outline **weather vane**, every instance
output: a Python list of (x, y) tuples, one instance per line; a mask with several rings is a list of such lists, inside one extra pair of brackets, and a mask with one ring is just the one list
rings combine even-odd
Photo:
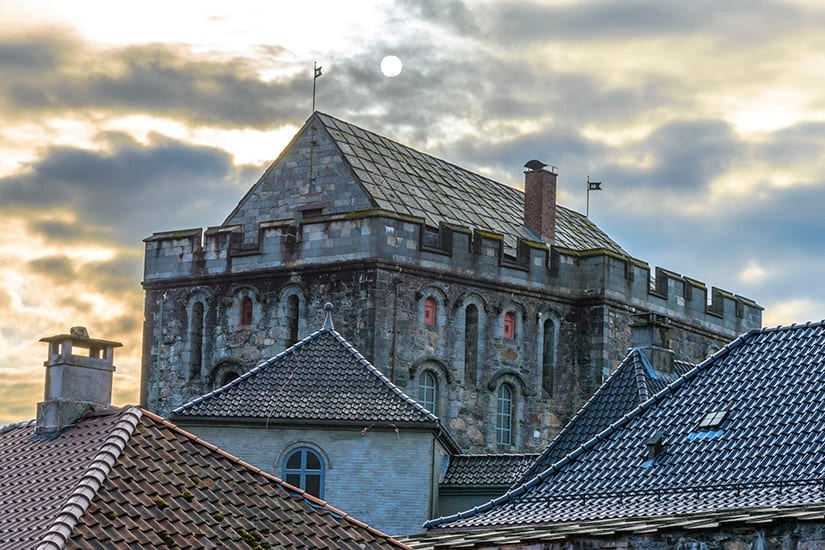
[(589, 196), (591, 191), (601, 190), (601, 182), (590, 181), (589, 174), (587, 177), (587, 199), (586, 216), (589, 220)]
[(318, 66), (315, 60), (313, 64), (314, 68), (313, 86), (312, 99), (312, 113), (316, 112), (315, 111), (316, 89), (316, 81), (322, 74), (322, 66)]

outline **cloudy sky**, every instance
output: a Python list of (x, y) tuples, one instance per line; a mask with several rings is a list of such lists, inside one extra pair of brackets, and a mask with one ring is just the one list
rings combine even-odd
[[(825, 318), (825, 290), (819, 282), (825, 263), (820, 241), (825, 228), (825, 114), (825, 9), (818, 0), (676, 1), (648, 0), (502, 1), (256, 2), (139, 2), (0, 0), (0, 215), (4, 237), (0, 243), (0, 423), (32, 418), (42, 394), (45, 346), (37, 340), (85, 324), (93, 337), (118, 340), (115, 404), (137, 402), (142, 318), (142, 239), (156, 231), (218, 225), (310, 114), (313, 60), (323, 66), (316, 108), (515, 186), (521, 185), (523, 163), (534, 157), (559, 167), (561, 203), (584, 212), (586, 177), (603, 182), (603, 191), (591, 195), (590, 217), (637, 258), (751, 298), (763, 305), (766, 326)], [(380, 60), (391, 53), (403, 60), (402, 74), (390, 79), (379, 71)]]

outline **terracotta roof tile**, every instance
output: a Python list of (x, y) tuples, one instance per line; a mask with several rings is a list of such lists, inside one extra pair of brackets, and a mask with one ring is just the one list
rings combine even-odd
[(180, 547), (238, 546), (244, 541), (294, 548), (339, 547), (399, 548), (404, 546), (329, 505), (213, 447), (208, 449), (192, 435), (140, 408), (126, 408), (84, 419), (71, 428), (51, 437), (35, 436), (33, 423), (18, 424), (0, 430), (0, 544), (4, 549), (35, 548), (43, 541), (52, 540), (56, 549), (67, 543), (85, 548), (154, 547), (175, 544)]

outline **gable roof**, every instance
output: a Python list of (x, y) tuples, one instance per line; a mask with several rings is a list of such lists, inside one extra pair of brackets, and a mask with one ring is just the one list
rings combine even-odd
[(274, 547), (403, 548), (401, 543), (271, 475), (249, 465), (139, 407), (128, 407), (95, 413), (80, 420), (74, 427), (49, 435), (35, 435), (35, 421), (4, 427), (0, 433), (0, 545), (5, 549), (82, 547), (87, 548), (142, 547), (213, 547), (219, 544), (239, 546), (245, 542)]
[(633, 348), (622, 362), (564, 427), (534, 462), (516, 481), (517, 486), (523, 484), (553, 465), (620, 419), (627, 413), (656, 394), (678, 377), (695, 366), (691, 363), (673, 360), (673, 372), (665, 372), (656, 369), (646, 355), (649, 350), (642, 348)]
[(272, 422), (309, 422), (350, 423), (360, 425), (410, 425), (436, 429), (441, 426), (438, 418), (398, 388), (370, 363), (334, 329), (328, 309), (324, 327), (221, 388), (198, 398), (174, 410), (171, 417), (230, 418)]
[[(523, 221), (524, 193), (518, 190), (367, 130), (317, 111), (307, 121), (299, 133), (298, 138), (317, 121), (336, 146), (354, 178), (369, 198), (373, 208), (401, 215), (422, 218), (427, 226), (438, 227), (442, 223), (495, 232), (504, 236), (504, 245), (515, 250), (518, 238), (541, 242), (540, 237), (525, 226)], [(626, 252), (585, 216), (557, 204), (555, 246), (578, 251), (602, 249), (626, 256)], [(257, 194), (257, 188), (267, 183), (266, 172), (227, 219), (228, 224), (246, 200), (256, 201), (255, 208), (259, 211), (267, 211), (266, 206), (257, 204), (265, 194)], [(283, 158), (285, 150), (273, 166)]]
[[(458, 528), (505, 527), (660, 516), (774, 507), (820, 506), (825, 500), (821, 487), (825, 478), (825, 324), (821, 322), (752, 331), (744, 335), (668, 386), (531, 481), (486, 504), (464, 513), (428, 522), (428, 527)], [(646, 443), (657, 434), (663, 435), (663, 450), (650, 461)], [(700, 428), (700, 422), (710, 413), (724, 413), (722, 425)]]

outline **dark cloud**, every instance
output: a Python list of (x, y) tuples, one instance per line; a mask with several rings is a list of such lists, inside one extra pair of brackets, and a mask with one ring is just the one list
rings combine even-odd
[(28, 262), (28, 268), (33, 272), (51, 277), (59, 281), (71, 281), (76, 274), (74, 262), (68, 257), (64, 255), (49, 256), (36, 259)]
[(143, 263), (142, 258), (136, 254), (131, 256), (119, 255), (112, 260), (95, 262), (84, 264), (78, 271), (78, 275), (81, 279), (90, 284), (96, 289), (104, 293), (122, 296), (123, 294), (134, 291), (139, 288)]
[[(60, 231), (62, 222), (42, 221), (42, 212), (51, 210), (72, 214), (78, 225), (102, 226), (111, 229), (111, 235), (100, 235), (101, 241), (110, 238), (132, 245), (151, 232), (188, 226), (201, 226), (221, 217), (239, 200), (248, 182), (239, 187), (230, 155), (219, 149), (193, 145), (155, 135), (146, 146), (121, 135), (102, 151), (94, 151), (71, 147), (51, 147), (23, 173), (0, 179), (0, 204), (7, 210), (24, 209), (40, 213), (41, 218), (30, 227), (41, 228), (50, 235)], [(89, 234), (88, 230), (74, 228), (76, 232)]]
[(147, 113), (192, 123), (229, 127), (273, 128), (303, 120), (308, 116), (307, 102), (311, 85), (311, 71), (271, 81), (263, 81), (258, 71), (286, 65), (284, 60), (264, 66), (264, 61), (285, 53), (278, 45), (261, 45), (258, 49), (266, 54), (261, 58), (228, 58), (215, 55), (195, 54), (179, 46), (154, 44), (97, 50), (73, 37), (57, 32), (49, 34), (41, 33), (0, 40), (0, 64), (4, 77), (0, 82), (0, 105), (9, 119), (51, 114), (67, 110), (104, 110), (120, 113)]
[(496, 6), (485, 20), (490, 25), (492, 36), (500, 43), (524, 44), (528, 42), (570, 40), (580, 41), (654, 38), (716, 32), (716, 36), (730, 42), (762, 39), (783, 29), (792, 29), (804, 24), (816, 24), (810, 19), (813, 14), (821, 23), (821, 16), (779, 1), (764, 1), (754, 2), (739, 0), (722, 4), (708, 0), (680, 3), (665, 3), (654, 0), (630, 0), (621, 2), (599, 1), (553, 4), (545, 4), (525, 2), (505, 2)]
[(396, 3), (404, 12), (404, 17), (413, 17), (417, 19), (424, 20), (456, 33), (463, 35), (480, 33), (480, 29), (477, 24), (475, 12), (471, 11), (463, 1), (459, 0), (401, 0)]

